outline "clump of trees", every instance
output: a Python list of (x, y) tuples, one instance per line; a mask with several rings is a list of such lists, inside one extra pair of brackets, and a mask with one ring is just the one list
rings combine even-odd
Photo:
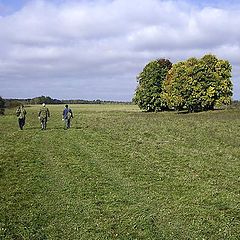
[[(148, 65), (157, 61), (155, 61), (148, 64), (146, 66), (140, 74), (138, 78), (138, 86), (135, 93), (134, 100), (135, 102), (141, 109), (149, 111), (155, 111), (169, 109), (173, 109), (177, 110), (188, 109), (189, 112), (207, 110), (212, 110), (215, 106), (228, 105), (231, 103), (232, 90), (231, 73), (232, 68), (230, 63), (226, 60), (218, 59), (215, 55), (208, 54), (199, 59), (195, 58), (190, 58), (185, 61), (182, 61), (172, 65), (171, 67), (167, 68), (163, 65), (158, 65), (160, 69), (154, 70), (152, 67), (152, 74), (148, 69)], [(155, 87), (153, 92), (153, 86), (157, 86), (158, 84), (159, 88)], [(151, 77), (155, 75), (155, 79)], [(151, 85), (147, 84), (151, 81)], [(150, 105), (150, 108), (145, 107)]]
[(5, 102), (3, 98), (1, 96), (0, 99), (0, 115), (4, 115), (5, 109)]
[(25, 102), (23, 101), (13, 99), (15, 100), (10, 99), (12, 100), (6, 99), (5, 100), (5, 107), (8, 108), (15, 108), (21, 105), (21, 104), (25, 104)]
[(41, 96), (33, 98), (29, 101), (31, 105), (32, 104), (40, 104), (44, 103), (49, 104), (61, 104), (61, 101), (57, 99), (52, 99), (51, 97), (47, 96)]

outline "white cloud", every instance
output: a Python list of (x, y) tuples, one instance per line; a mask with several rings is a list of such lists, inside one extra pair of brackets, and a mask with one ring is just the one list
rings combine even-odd
[(226, 6), (222, 7), (202, 7), (190, 2), (150, 0), (114, 0), (112, 1), (55, 1), (55, 3), (48, 1), (32, 1), (25, 5), (22, 9), (0, 18), (0, 76), (1, 86), (0, 95), (7, 97), (32, 97), (42, 94), (58, 98), (76, 98), (126, 100), (130, 100), (134, 93), (136, 85), (136, 76), (149, 60), (164, 57), (174, 62), (193, 56), (199, 57), (207, 53), (212, 53), (231, 62), (233, 66), (234, 78), (234, 87), (235, 99), (240, 97), (238, 68), (240, 52), (240, 33), (238, 29), (240, 22), (240, 9), (237, 4), (235, 8)]

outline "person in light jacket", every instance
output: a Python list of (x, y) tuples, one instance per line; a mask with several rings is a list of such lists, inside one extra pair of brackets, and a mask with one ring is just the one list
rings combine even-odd
[(65, 122), (65, 129), (69, 129), (71, 124), (71, 119), (73, 118), (73, 114), (72, 110), (67, 106), (69, 105), (65, 105), (65, 107), (63, 111), (63, 119)]

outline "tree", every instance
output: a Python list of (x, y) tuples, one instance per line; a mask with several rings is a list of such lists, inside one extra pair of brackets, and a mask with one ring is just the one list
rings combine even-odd
[(5, 109), (5, 102), (3, 98), (1, 96), (0, 99), (0, 115), (4, 115)]
[(133, 100), (140, 108), (141, 109), (149, 111), (157, 111), (162, 110), (166, 108), (166, 104), (163, 101), (161, 97), (163, 83), (165, 79), (169, 69), (171, 69), (172, 65), (172, 64), (169, 60), (165, 59), (157, 59), (159, 60), (152, 61), (147, 64), (137, 78), (138, 82), (138, 85)]
[(169, 71), (163, 86), (164, 90), (161, 97), (166, 101), (169, 107), (173, 107), (176, 109), (181, 109), (185, 106), (190, 112), (194, 111), (205, 110), (210, 110), (214, 108), (214, 106), (219, 106), (223, 104), (230, 104), (231, 102), (232, 91), (231, 72), (231, 66), (229, 61), (217, 59), (217, 57), (209, 54), (201, 58), (202, 59), (191, 58), (186, 61), (183, 61), (173, 65), (172, 69)]
[(187, 82), (186, 75), (187, 77), (186, 71), (186, 67), (184, 62), (180, 62), (175, 64), (174, 64), (172, 68), (169, 71), (163, 84), (163, 88), (162, 97), (163, 100), (170, 109), (173, 108), (178, 110), (182, 109), (185, 104), (185, 100), (184, 95), (185, 95), (184, 90), (186, 87), (183, 85)]

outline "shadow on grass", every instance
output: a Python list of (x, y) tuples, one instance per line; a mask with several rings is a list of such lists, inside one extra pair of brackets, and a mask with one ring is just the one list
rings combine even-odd
[(225, 109), (218, 108), (220, 109), (206, 110), (201, 110), (203, 111), (199, 110), (198, 111), (196, 110), (191, 112), (191, 111), (186, 110), (178, 111), (177, 114), (191, 114), (202, 113), (206, 112), (204, 113), (209, 112), (216, 112), (224, 110)]

